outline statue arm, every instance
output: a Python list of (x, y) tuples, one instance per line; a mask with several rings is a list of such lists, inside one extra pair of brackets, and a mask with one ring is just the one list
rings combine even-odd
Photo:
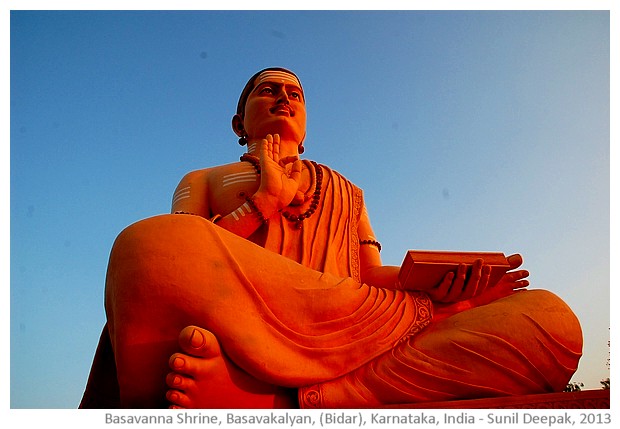
[(200, 216), (206, 218), (211, 218), (207, 195), (207, 184), (208, 170), (204, 169), (191, 172), (184, 176), (178, 185), (173, 195), (171, 213), (186, 213)]
[(396, 266), (383, 265), (380, 254), (379, 245), (369, 244), (368, 243), (377, 242), (375, 237), (365, 205), (364, 204), (358, 227), (358, 235), (361, 243), (366, 243), (359, 246), (360, 268), (361, 281), (369, 285), (389, 289), (399, 289), (398, 276), (400, 267)]
[[(362, 282), (372, 286), (390, 289), (399, 289), (398, 277), (399, 267), (372, 263), (372, 259), (375, 259), (375, 255), (371, 255), (372, 249), (363, 247), (360, 250), (361, 274), (361, 278)], [(364, 264), (364, 260), (371, 263), (367, 264)], [(370, 255), (364, 255), (368, 252)]]
[[(172, 213), (180, 213), (196, 215), (212, 221), (224, 229), (244, 238), (248, 237), (262, 225), (264, 219), (256, 213), (256, 208), (251, 206), (250, 202), (244, 202), (231, 213), (218, 213), (209, 205), (213, 198), (227, 198), (225, 194), (219, 195), (216, 190), (210, 190), (209, 181), (213, 169), (204, 169), (191, 172), (185, 175), (177, 187), (173, 196), (172, 207)], [(241, 214), (251, 214), (246, 216)]]
[[(368, 244), (360, 244), (359, 257), (360, 255), (360, 273), (362, 282), (372, 286), (390, 289), (402, 289), (398, 277), (400, 266), (395, 266), (383, 265), (381, 259), (379, 246)], [(360, 239), (360, 243), (367, 243), (375, 241), (374, 233), (372, 229), (367, 211), (364, 204), (358, 227), (358, 234)], [(441, 301), (445, 299), (448, 294), (451, 285), (455, 282), (454, 275), (449, 273), (441, 284), (435, 288), (426, 291), (433, 301)], [(459, 301), (458, 297), (451, 301)]]
[[(521, 255), (512, 255), (508, 258), (512, 271), (506, 274), (496, 287), (487, 288), (488, 280), (490, 273), (490, 267), (484, 265), (482, 260), (476, 261), (469, 276), (466, 275), (466, 267), (463, 263), (455, 273), (448, 273), (440, 284), (429, 290), (425, 290), (434, 303), (446, 304), (446, 313), (452, 313), (487, 303), (511, 293), (515, 290), (525, 288), (529, 283), (525, 278), (530, 274), (525, 270), (516, 270), (522, 263)], [(381, 259), (378, 245), (360, 245), (360, 272), (362, 282), (373, 286), (389, 289), (402, 289), (398, 277), (400, 267), (383, 265)], [(363, 206), (358, 229), (358, 234), (361, 242), (375, 241), (374, 235), (366, 208)]]

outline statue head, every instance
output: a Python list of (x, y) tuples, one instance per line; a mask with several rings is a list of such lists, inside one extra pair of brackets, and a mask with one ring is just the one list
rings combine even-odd
[[(299, 154), (303, 152), (303, 141), (305, 137), (306, 116), (304, 95), (300, 80), (294, 73), (287, 69), (278, 67), (271, 67), (262, 70), (253, 75), (246, 84), (240, 96), (232, 123), (234, 132), (240, 137), (239, 143), (243, 145), (247, 142), (246, 138), (262, 138), (269, 133), (288, 134), (298, 141)], [(277, 106), (286, 104), (290, 109), (290, 114), (278, 113), (270, 106)]]

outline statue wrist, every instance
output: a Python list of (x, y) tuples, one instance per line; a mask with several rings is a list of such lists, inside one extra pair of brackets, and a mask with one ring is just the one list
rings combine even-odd
[(256, 207), (263, 215), (267, 219), (274, 213), (282, 210), (282, 207), (279, 207), (277, 198), (267, 193), (263, 192), (259, 190), (251, 197), (251, 199)]

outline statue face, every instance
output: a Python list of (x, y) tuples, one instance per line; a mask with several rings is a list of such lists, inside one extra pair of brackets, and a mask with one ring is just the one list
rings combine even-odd
[(254, 88), (248, 97), (245, 107), (245, 114), (243, 120), (243, 126), (250, 140), (264, 137), (268, 134), (279, 134), (282, 139), (290, 139), (300, 143), (304, 138), (306, 131), (306, 113), (303, 92), (295, 76), (283, 73), (271, 73), (267, 72), (257, 77)]

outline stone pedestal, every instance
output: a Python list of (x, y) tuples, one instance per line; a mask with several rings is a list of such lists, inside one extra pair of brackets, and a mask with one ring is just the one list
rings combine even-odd
[(432, 402), (413, 404), (403, 404), (391, 406), (387, 408), (432, 409), (610, 409), (610, 389), (601, 390), (588, 390), (580, 391), (505, 397), (480, 399), (462, 400), (439, 402)]

